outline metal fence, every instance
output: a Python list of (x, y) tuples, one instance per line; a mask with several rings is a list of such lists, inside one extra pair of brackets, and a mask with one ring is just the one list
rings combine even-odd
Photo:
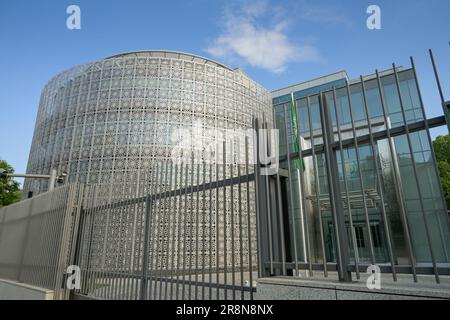
[(0, 278), (12, 280), (48, 289), (54, 290), (54, 298), (65, 298), (67, 293), (64, 289), (63, 282), (65, 272), (70, 260), (71, 247), (74, 239), (73, 235), (77, 206), (83, 189), (75, 185), (67, 185), (54, 190), (0, 209)]
[[(324, 91), (302, 96), (275, 106), (278, 127), (284, 134), (284, 155), (281, 162), (286, 172), (277, 174), (272, 181), (267, 177), (266, 186), (260, 185), (258, 191), (259, 195), (272, 195), (266, 205), (260, 201), (261, 232), (269, 236), (258, 245), (262, 256), (261, 276), (285, 275), (298, 276), (302, 269), (308, 277), (319, 271), (327, 278), (333, 272), (340, 281), (352, 281), (352, 272), (358, 278), (372, 265), (377, 265), (382, 273), (391, 273), (394, 282), (400, 274), (410, 274), (417, 283), (419, 274), (433, 275), (438, 284), (441, 276), (450, 274), (450, 232), (446, 206), (440, 183), (430, 132), (431, 127), (445, 125), (444, 116), (427, 120), (412, 57), (412, 68), (400, 71), (394, 64), (391, 71), (382, 76), (377, 72), (372, 76)], [(303, 167), (299, 169), (294, 166), (295, 159), (302, 159)], [(299, 137), (299, 149), (294, 148), (295, 135)], [(297, 128), (293, 119), (300, 119)]]
[[(157, 163), (149, 172), (147, 189), (141, 190), (135, 185), (125, 185), (121, 194), (112, 194), (111, 199), (124, 199), (119, 201), (113, 200), (100, 204), (96, 201), (99, 190), (94, 186), (87, 189), (89, 194), (81, 212), (79, 239), (75, 264), (81, 266), (83, 277), (81, 288), (76, 294), (103, 299), (252, 299), (257, 279), (257, 246), (254, 166), (249, 163), (250, 146), (246, 139), (245, 148), (245, 164), (226, 164), (225, 143), (221, 163), (212, 164), (200, 163), (175, 163), (170, 160)], [(137, 193), (141, 196), (122, 196)]]

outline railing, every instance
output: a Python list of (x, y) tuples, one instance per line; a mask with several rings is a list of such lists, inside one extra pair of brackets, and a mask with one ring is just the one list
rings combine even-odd
[(144, 191), (135, 186), (125, 185), (121, 194), (110, 195), (112, 200), (99, 204), (96, 186), (88, 187), (88, 195), (81, 213), (79, 238), (75, 264), (80, 265), (83, 275), (81, 287), (75, 294), (101, 299), (252, 299), (258, 275), (255, 197), (255, 183), (254, 166), (249, 163), (249, 148), (246, 142), (246, 164), (233, 165), (223, 162), (219, 164), (194, 163), (178, 164), (171, 161), (157, 163), (149, 172), (149, 185)]
[[(332, 272), (339, 281), (352, 281), (352, 272), (359, 279), (369, 266), (376, 265), (382, 273), (391, 273), (394, 283), (401, 273), (411, 274), (416, 283), (419, 275), (433, 275), (438, 284), (441, 276), (450, 274), (450, 225), (438, 173), (429, 128), (446, 123), (443, 116), (427, 121), (412, 58), (412, 68), (401, 72), (393, 65), (392, 74), (380, 78), (378, 71), (369, 81), (361, 77), (360, 82), (294, 100), (294, 110), (286, 103), (275, 107), (280, 131), (284, 133), (284, 143), (288, 142), (285, 155), (281, 157), (285, 173), (266, 178), (265, 186), (261, 184), (257, 193), (264, 198), (268, 196), (269, 202), (260, 204), (261, 230), (271, 240), (259, 243), (263, 264), (262, 276), (285, 275), (310, 277), (317, 271), (322, 271), (325, 278)], [(373, 123), (371, 113), (378, 105), (380, 115), (385, 120), (382, 127)], [(350, 119), (350, 138), (344, 138), (342, 113)], [(299, 170), (292, 166), (295, 159), (304, 159), (305, 167)], [(292, 149), (296, 133), (301, 140), (299, 151)], [(294, 125), (292, 109), (297, 120), (301, 111), (303, 116), (298, 127)], [(355, 119), (356, 111), (363, 115), (364, 128)], [(394, 102), (396, 110), (396, 123), (392, 126), (392, 112)], [(369, 83), (371, 102), (367, 99)], [(406, 107), (406, 98), (413, 102)], [(313, 120), (313, 114), (321, 120)], [(411, 118), (412, 110), (416, 115)], [(283, 193), (283, 187), (289, 192)]]

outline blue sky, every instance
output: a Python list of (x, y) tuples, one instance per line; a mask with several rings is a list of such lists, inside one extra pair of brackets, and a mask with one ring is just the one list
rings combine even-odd
[[(19, 171), (25, 172), (41, 90), (49, 79), (64, 69), (125, 51), (152, 49), (163, 49), (185, 51), (215, 59), (233, 67), (241, 67), (254, 79), (270, 90), (286, 86), (340, 70), (346, 70), (351, 78), (390, 67), (392, 63), (409, 66), (409, 55), (415, 58), (428, 116), (436, 116), (442, 113), (427, 50), (434, 49), (445, 93), (450, 100), (450, 25), (448, 21), (450, 0), (417, 0), (411, 1), (371, 0), (324, 1), (320, 0), (264, 1), (215, 1), (207, 0), (161, 1), (127, 0), (87, 0), (83, 1), (47, 0), (34, 1), (14, 0), (0, 0), (0, 115), (0, 158), (5, 159)], [(67, 30), (66, 25), (66, 9), (71, 3), (81, 7), (81, 30)], [(371, 3), (381, 7), (382, 30), (369, 30), (366, 26), (367, 8)], [(446, 128), (433, 129), (433, 135), (446, 134)]]

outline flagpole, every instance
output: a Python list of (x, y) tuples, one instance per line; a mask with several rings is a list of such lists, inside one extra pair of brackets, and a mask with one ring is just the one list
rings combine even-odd
[[(299, 205), (301, 225), (302, 236), (303, 258), (304, 262), (307, 263), (307, 251), (306, 244), (305, 223), (303, 207), (303, 197), (301, 185), (301, 177), (300, 166), (303, 172), (305, 170), (304, 166), (304, 162), (301, 157), (296, 163), (296, 167), (298, 183), (299, 197)], [(294, 145), (295, 152), (300, 152), (298, 151), (303, 149), (300, 146), (301, 142), (298, 136), (298, 120), (296, 117), (296, 109), (294, 97), (294, 93), (291, 91), (291, 115), (292, 125), (291, 127), (295, 138)], [(300, 165), (297, 164), (300, 163)]]

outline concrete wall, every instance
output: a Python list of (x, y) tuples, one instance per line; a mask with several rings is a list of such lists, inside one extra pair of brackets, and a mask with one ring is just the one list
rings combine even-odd
[(53, 300), (53, 291), (51, 290), (33, 286), (26, 284), (8, 280), (0, 279), (0, 300)]

